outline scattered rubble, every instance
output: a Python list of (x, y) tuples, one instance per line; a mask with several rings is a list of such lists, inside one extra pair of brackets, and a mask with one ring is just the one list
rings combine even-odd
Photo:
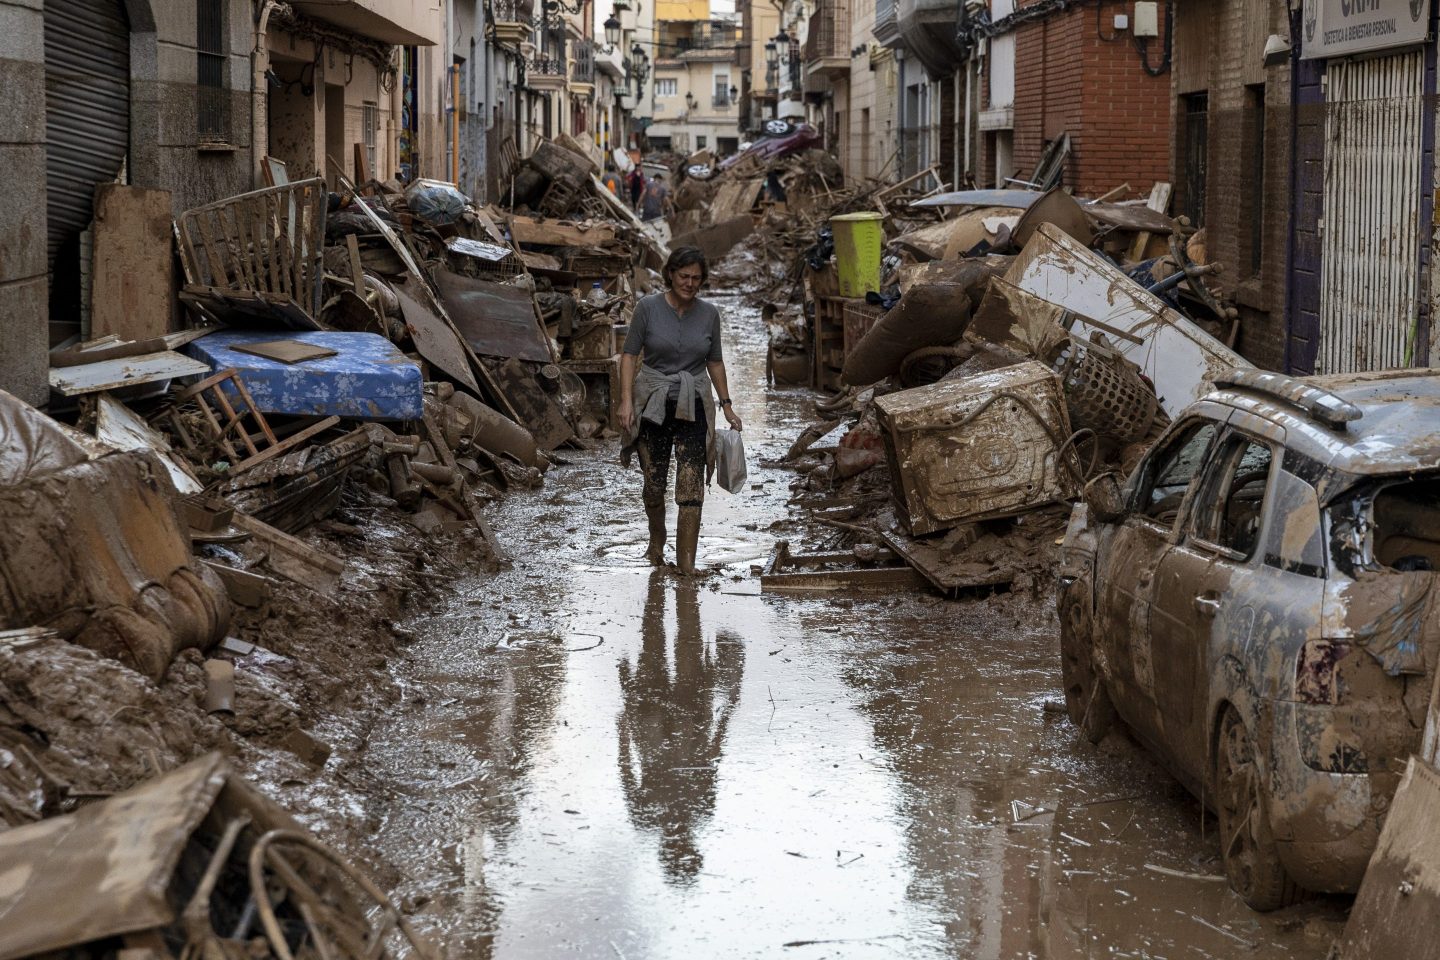
[[(543, 143), (515, 172), (508, 205), (478, 207), (449, 183), (339, 182), (336, 193), (321, 178), (274, 185), (184, 213), (176, 222), (185, 330), (169, 330), (169, 310), (123, 318), (125, 334), (62, 344), (52, 353), (52, 400), (45, 413), (0, 393), (0, 559), (8, 586), (0, 595), (0, 760), (0, 819), (51, 836), (63, 830), (81, 859), (117, 831), (147, 838), (155, 871), (110, 882), (99, 872), (84, 904), (61, 897), (78, 922), (67, 925), (34, 910), (0, 947), (4, 957), (122, 941), (147, 954), (389, 956), (406, 921), (368, 880), (229, 774), (217, 750), (279, 800), (307, 809), (307, 824), (345, 844), (364, 832), (339, 829), (361, 806), (336, 766), (362, 749), (373, 707), (394, 695), (385, 665), (408, 641), (393, 619), (438, 590), (446, 568), (507, 562), (504, 532), (491, 529), (485, 506), (512, 488), (537, 486), (563, 449), (614, 435), (618, 342), (637, 294), (653, 289), (668, 250), (662, 237), (603, 188), (583, 147), (566, 137)], [(30, 832), (0, 833), (0, 871), (37, 868)], [(31, 893), (62, 884), (77, 865), (62, 857), (26, 883)], [(130, 882), (139, 893), (169, 887), (181, 900), (131, 901)], [(347, 897), (363, 887), (371, 900), (328, 901), (327, 875)], [(273, 908), (251, 890), (290, 887)]]
[[(1066, 503), (1099, 472), (1128, 470), (1177, 411), (1195, 399), (1220, 372), (1246, 364), (1232, 349), (1237, 315), (1205, 286), (1219, 268), (1203, 263), (1203, 236), (1167, 214), (1168, 184), (1141, 200), (1083, 199), (1059, 190), (950, 190), (932, 167), (894, 183), (844, 184), (833, 159), (816, 150), (750, 159), (679, 187), (671, 230), (715, 250), (734, 247), (713, 274), (739, 281), (762, 303), (771, 331), (769, 375), (778, 384), (804, 384), (831, 396), (816, 405), (821, 422), (803, 435), (785, 461), (798, 471), (797, 502), (833, 531), (823, 551), (863, 547), (904, 559), (936, 589), (951, 595), (1023, 585), (1037, 591), (1052, 578)], [(776, 556), (769, 579), (776, 584), (789, 560)]]

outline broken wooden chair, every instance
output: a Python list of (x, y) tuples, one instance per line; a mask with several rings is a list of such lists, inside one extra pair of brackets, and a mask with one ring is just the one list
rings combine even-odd
[[(278, 438), (256, 404), (237, 371), (231, 368), (208, 377), (182, 390), (171, 403), (152, 418), (166, 422), (188, 454), (202, 457), (208, 447), (219, 449), (231, 462), (229, 473), (233, 476), (293, 449), (339, 422), (339, 417), (326, 417), (283, 439)], [(192, 404), (200, 416), (200, 422), (208, 427), (208, 436), (196, 436), (194, 431), (195, 419), (184, 416), (184, 409)], [(234, 394), (235, 403), (227, 392), (227, 386)]]

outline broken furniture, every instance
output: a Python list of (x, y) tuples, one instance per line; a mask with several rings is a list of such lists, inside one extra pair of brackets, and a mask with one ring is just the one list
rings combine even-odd
[(181, 298), (197, 312), (216, 320), (259, 321), (286, 328), (315, 329), (320, 305), (327, 188), (324, 179), (314, 178), (243, 194), (184, 212), (175, 223), (186, 283)]
[(877, 320), (845, 357), (841, 378), (844, 384), (867, 386), (900, 372), (905, 359), (917, 350), (954, 344), (961, 339), (970, 321), (972, 311), (982, 300), (990, 278), (1003, 270), (1005, 262), (1001, 257), (955, 261), (933, 261), (907, 271), (901, 285), (904, 292), (898, 303)]
[(409, 955), (428, 960), (434, 955), (387, 896), (343, 857), (311, 836), (285, 812), (233, 773), (219, 753), (212, 753), (121, 794), (61, 816), (0, 833), (0, 875), (18, 879), (0, 894), (0, 960), (62, 956), (108, 956), (160, 958), (178, 957), (325, 957), (334, 960), (379, 960)]
[[(154, 420), (165, 423), (191, 456), (204, 457), (208, 454), (222, 455), (228, 459), (231, 474), (245, 471), (297, 447), (338, 423), (339, 418), (332, 416), (309, 425), (280, 440), (261, 412), (237, 371), (226, 369), (189, 386), (176, 394), (172, 402), (154, 414)], [(187, 424), (187, 415), (192, 409), (199, 418)], [(197, 425), (206, 431), (203, 436), (197, 433)]]
[(335, 350), (335, 355), (292, 364), (240, 352), (236, 347), (275, 340), (273, 332), (224, 330), (190, 344), (187, 350), (214, 370), (235, 370), (242, 376), (248, 395), (239, 402), (265, 413), (304, 416), (335, 416), (364, 420), (416, 420), (423, 414), (423, 380), (420, 368), (386, 338), (370, 333), (308, 331), (291, 334), (291, 340)]
[(810, 554), (791, 554), (789, 541), (779, 541), (761, 573), (761, 588), (763, 592), (779, 592), (877, 591), (925, 590), (926, 580), (914, 569), (905, 563), (891, 550), (881, 549), (868, 559), (861, 559), (854, 551)]
[[(326, 442), (312, 442), (272, 457), (257, 465), (240, 464), (215, 490), (230, 505), (283, 531), (295, 532), (329, 515), (338, 503), (349, 468), (356, 464), (370, 451), (370, 440), (361, 428)], [(340, 422), (332, 416), (307, 429), (327, 430)]]
[(152, 678), (161, 677), (178, 651), (188, 648), (206, 649), (224, 636), (232, 612), (222, 585), (191, 556), (189, 539), (179, 520), (163, 465), (147, 451), (108, 451), (91, 456), (54, 421), (0, 390), (0, 583), (0, 629), (36, 626), (52, 627), (65, 639), (119, 661)]
[(1042, 224), (1005, 274), (1005, 280), (1026, 293), (1067, 310), (1076, 317), (1069, 332), (1085, 341), (1094, 333), (1110, 335), (1118, 352), (1135, 364), (1156, 388), (1163, 411), (1172, 418), (1192, 402), (1209, 391), (1212, 376), (1229, 368), (1250, 366), (1239, 355), (1123, 274), (1120, 270), (1051, 224)]
[(153, 385), (154, 392), (163, 392), (173, 379), (207, 373), (209, 368), (192, 358), (170, 350), (51, 368), (48, 381), (52, 390), (64, 397), (70, 397), (97, 392), (122, 390), (143, 385)]
[(1071, 429), (1058, 377), (1042, 364), (1029, 361), (985, 373), (951, 379), (879, 397), (875, 402), (890, 468), (896, 509), (912, 536), (934, 533), (968, 521), (1016, 515), (1038, 506), (1075, 496), (1077, 487), (1069, 445)]

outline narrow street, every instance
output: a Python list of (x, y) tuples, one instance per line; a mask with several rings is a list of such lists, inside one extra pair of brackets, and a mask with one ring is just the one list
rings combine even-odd
[(771, 549), (771, 524), (787, 517), (789, 473), (759, 465), (779, 457), (809, 417), (810, 391), (765, 388), (763, 325), (735, 296), (719, 296), (728, 323), (727, 354), (752, 463), (751, 488), (743, 497), (709, 491), (700, 554), (724, 571), (692, 584), (645, 566), (637, 474), (620, 470), (611, 445), (554, 470), (543, 489), (508, 498), (493, 522), (507, 531), (517, 561), (501, 575), (460, 583), (450, 599), (408, 625), (420, 635), (398, 667), (403, 700), (375, 729), (360, 764), (388, 798), (374, 847), (407, 877), (395, 896), (454, 957), (1194, 957), (1323, 958), (1343, 919), (1343, 904), (1321, 898), (1269, 915), (1248, 910), (1223, 881), (1212, 829), (1193, 798), (1121, 735), (1083, 745), (1061, 711), (1053, 599), (1012, 595), (958, 604), (918, 594), (870, 599), (761, 597), (750, 569)]

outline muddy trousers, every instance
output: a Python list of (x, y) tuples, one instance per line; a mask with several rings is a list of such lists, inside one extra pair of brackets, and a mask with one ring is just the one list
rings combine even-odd
[(677, 564), (683, 573), (692, 573), (698, 535), (700, 512), (704, 496), (704, 484), (707, 456), (708, 424), (703, 403), (697, 399), (694, 421), (679, 420), (675, 415), (676, 401), (668, 401), (664, 423), (641, 422), (637, 446), (643, 477), (642, 499), (649, 520), (650, 542), (647, 558), (656, 566), (662, 562), (665, 537), (664, 504), (672, 453), (676, 464), (675, 501), (680, 510), (677, 528)]

